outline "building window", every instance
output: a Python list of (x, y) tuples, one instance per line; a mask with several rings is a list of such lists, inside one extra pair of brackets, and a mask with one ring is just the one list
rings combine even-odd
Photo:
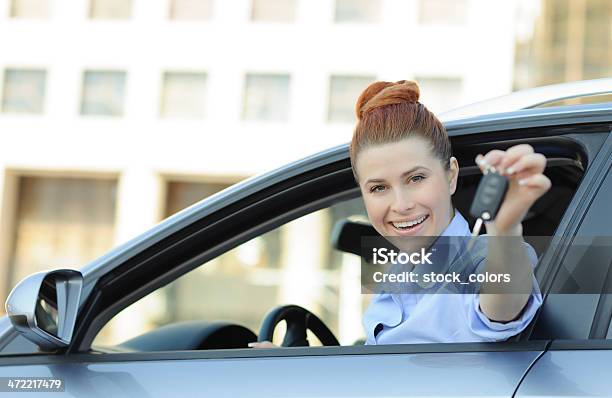
[(216, 193), (232, 185), (228, 183), (205, 183), (193, 182), (171, 181), (167, 185), (167, 199), (164, 213), (164, 217), (168, 217), (183, 209), (188, 207), (203, 199)]
[(461, 25), (467, 23), (468, 0), (420, 0), (418, 17), (421, 24)]
[(243, 120), (276, 121), (283, 121), (288, 119), (289, 107), (289, 95), (290, 75), (278, 75), (248, 74), (246, 78), (244, 97), (243, 116)]
[(211, 18), (213, 11), (213, 0), (172, 0), (170, 3), (170, 7), (169, 18), (172, 20), (183, 20), (190, 21), (208, 20)]
[(291, 22), (295, 20), (296, 8), (296, 0), (252, 0), (252, 4), (251, 17), (252, 21), (269, 22)]
[(84, 76), (82, 94), (81, 111), (81, 115), (122, 116), (123, 114), (126, 74), (125, 72), (111, 71), (85, 71)]
[(51, 4), (53, 0), (12, 0), (10, 4), (10, 17), (13, 18), (42, 19), (48, 18), (50, 15)]
[(349, 22), (370, 23), (378, 21), (380, 19), (381, 9), (381, 4), (380, 0), (335, 0), (335, 22)]
[(431, 111), (435, 113), (446, 111), (461, 105), (463, 87), (461, 78), (442, 77), (420, 77), (416, 76), (414, 80), (419, 84), (421, 94), (419, 101), (423, 104)]
[(51, 267), (79, 267), (110, 249), (113, 245), (114, 235), (116, 181), (109, 179), (19, 177), (15, 231), (16, 238), (10, 264), (10, 283), (14, 284), (27, 275)]
[(357, 99), (363, 90), (371, 83), (375, 80), (375, 76), (331, 76), (330, 81), (329, 106), (328, 109), (328, 121), (333, 122), (352, 122), (356, 121), (355, 106)]
[(90, 7), (90, 19), (130, 19), (132, 12), (132, 0), (91, 0)]
[[(270, 268), (277, 269), (281, 267), (281, 251), (280, 230), (276, 229), (261, 236), (255, 238), (214, 259), (209, 266), (222, 270), (236, 278), (240, 278), (244, 270), (253, 270)], [(167, 196), (165, 216), (168, 217), (185, 208), (230, 186), (230, 184), (214, 183), (180, 182), (174, 181), (167, 184)], [(189, 281), (185, 278), (178, 279), (175, 283), (189, 289), (203, 286), (211, 282), (215, 285), (226, 283), (225, 278), (216, 279), (213, 275), (207, 276), (200, 274), (200, 279), (205, 277), (205, 281), (201, 279), (193, 286), (194, 280)], [(168, 301), (172, 308), (170, 313), (178, 315), (190, 311), (183, 306), (175, 306), (178, 299), (175, 295), (184, 289), (169, 289)], [(191, 293), (197, 295), (197, 291)]]
[(6, 113), (35, 114), (39, 114), (43, 113), (46, 78), (46, 72), (43, 70), (29, 70), (7, 69), (4, 73), (4, 82), (2, 96), (2, 111)]
[(165, 72), (164, 76), (160, 116), (166, 118), (200, 119), (204, 117), (206, 104), (207, 79), (207, 75), (203, 73)]

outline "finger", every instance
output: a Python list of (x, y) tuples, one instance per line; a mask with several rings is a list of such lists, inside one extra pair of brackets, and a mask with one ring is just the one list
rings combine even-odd
[(485, 168), (486, 170), (487, 166), (484, 161), (484, 157), (482, 154), (478, 154), (475, 159), (475, 163), (477, 164), (480, 169), (482, 173), (485, 173)]
[(537, 173), (541, 173), (544, 171), (547, 161), (545, 156), (539, 153), (531, 153), (523, 156), (519, 159), (513, 164), (505, 170), (507, 175), (511, 175), (515, 173), (526, 172)]
[(495, 166), (500, 160), (503, 156), (503, 151), (497, 150), (492, 150), (494, 151), (489, 151), (486, 155), (478, 154), (475, 159), (476, 164), (478, 165), (480, 169), (483, 174), (487, 172), (490, 168)]
[(534, 188), (539, 188), (545, 192), (551, 188), (552, 184), (549, 178), (542, 174), (536, 174), (529, 177), (524, 178), (518, 181), (518, 185)]
[(525, 171), (517, 172), (514, 173), (506, 176), (512, 181), (518, 182), (520, 180), (525, 179), (539, 173), (532, 172), (529, 170), (523, 170)]
[(489, 166), (496, 167), (498, 166), (503, 159), (505, 155), (505, 151), (497, 150), (492, 150), (485, 154), (483, 160), (484, 164)]
[(506, 169), (523, 157), (534, 153), (534, 150), (532, 146), (527, 144), (516, 145), (511, 147), (507, 150), (505, 155), (502, 161), (499, 166), (502, 170), (502, 171)]

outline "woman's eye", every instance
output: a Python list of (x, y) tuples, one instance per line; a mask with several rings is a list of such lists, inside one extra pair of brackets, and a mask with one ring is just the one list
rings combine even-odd
[(370, 190), (371, 193), (380, 192), (384, 191), (385, 187), (381, 185), (378, 185), (371, 187)]
[(410, 178), (410, 181), (415, 182), (419, 182), (425, 179), (425, 176), (419, 175), (415, 175)]

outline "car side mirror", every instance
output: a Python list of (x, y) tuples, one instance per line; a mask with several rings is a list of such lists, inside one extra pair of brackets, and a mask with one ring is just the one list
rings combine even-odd
[(12, 324), (18, 332), (44, 350), (52, 350), (64, 347), (70, 344), (76, 321), (83, 283), (83, 276), (79, 271), (67, 269), (46, 271), (33, 274), (27, 277), (17, 284), (10, 293), (6, 302), (6, 311)]

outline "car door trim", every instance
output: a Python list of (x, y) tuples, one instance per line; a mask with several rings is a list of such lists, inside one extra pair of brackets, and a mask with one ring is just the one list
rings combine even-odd
[(554, 340), (552, 341), (548, 350), (551, 351), (582, 350), (612, 350), (612, 340), (608, 339), (560, 339), (558, 340)]
[(488, 352), (544, 352), (550, 341), (544, 340), (539, 341), (517, 342), (461, 343), (404, 344), (314, 347), (297, 347), (258, 349), (254, 348), (188, 351), (110, 353), (95, 352), (79, 353), (68, 355), (50, 355), (44, 354), (10, 355), (0, 357), (0, 366), (72, 363), (94, 363), (179, 360), (253, 358), (286, 357), (340, 356), (353, 355), (396, 355), (419, 354)]

